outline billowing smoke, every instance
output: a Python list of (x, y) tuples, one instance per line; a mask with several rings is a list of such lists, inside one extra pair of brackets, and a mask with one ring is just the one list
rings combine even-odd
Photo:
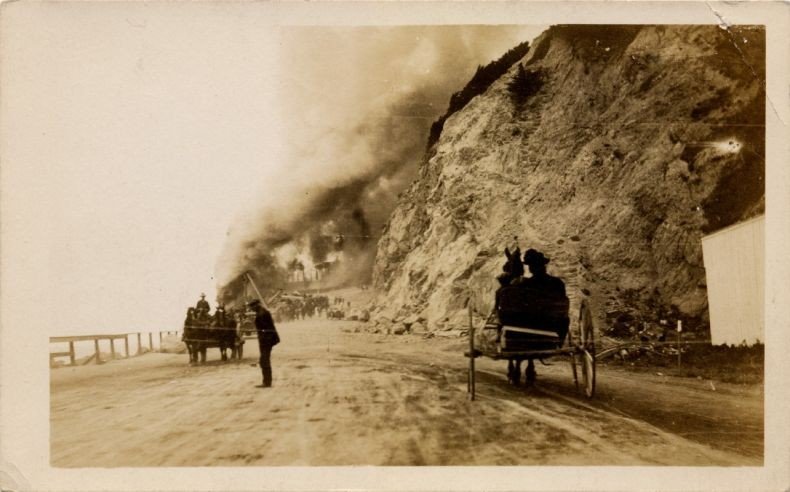
[(377, 28), (291, 27), (281, 31), (279, 107), (272, 110), (282, 138), (282, 150), (262, 157), (262, 164), (271, 168), (254, 211), (236, 221), (230, 229), (217, 269), (220, 297), (227, 302), (240, 295), (244, 286), (239, 277), (249, 270), (267, 290), (283, 287), (288, 279), (301, 274), (310, 275), (332, 263), (323, 281), (331, 283), (365, 282), (370, 275), (378, 234), (396, 203), (398, 195), (412, 181), (424, 152), (430, 124), (445, 111), (450, 95), (461, 88), (480, 64), (488, 63), (513, 46), (538, 34), (541, 28), (520, 26), (416, 26)]

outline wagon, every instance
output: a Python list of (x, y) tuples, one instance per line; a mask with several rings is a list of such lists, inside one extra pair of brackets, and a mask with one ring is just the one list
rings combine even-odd
[(468, 376), (468, 393), (471, 400), (475, 399), (476, 388), (475, 373), (475, 358), (486, 357), (495, 360), (508, 360), (508, 381), (516, 385), (520, 383), (520, 364), (524, 359), (529, 363), (524, 375), (528, 385), (534, 384), (536, 377), (534, 359), (542, 360), (554, 357), (567, 357), (570, 364), (574, 386), (588, 398), (594, 397), (596, 379), (595, 328), (588, 301), (584, 299), (580, 305), (577, 328), (578, 333), (575, 337), (570, 329), (569, 302), (565, 295), (557, 296), (521, 288), (508, 286), (499, 291), (497, 305), (485, 320), (477, 334), (473, 323), (471, 303), (469, 307), (469, 350), (463, 354), (469, 359)]
[(216, 326), (209, 319), (195, 320), (185, 324), (182, 339), (186, 346), (190, 359), (190, 364), (202, 363), (206, 362), (207, 348), (220, 348), (221, 360), (228, 361), (227, 349), (231, 350), (230, 359), (242, 360), (243, 354), (243, 348), (245, 341), (240, 329), (235, 326)]

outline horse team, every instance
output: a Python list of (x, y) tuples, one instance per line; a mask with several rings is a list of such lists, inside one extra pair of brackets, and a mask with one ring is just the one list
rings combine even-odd
[(244, 338), (240, 328), (240, 324), (235, 320), (233, 315), (225, 312), (224, 308), (219, 307), (213, 315), (209, 314), (206, 308), (189, 307), (185, 321), (182, 340), (186, 344), (190, 359), (190, 364), (205, 363), (208, 348), (216, 347), (220, 349), (222, 362), (229, 360), (228, 352), (230, 348), (230, 359), (242, 359)]

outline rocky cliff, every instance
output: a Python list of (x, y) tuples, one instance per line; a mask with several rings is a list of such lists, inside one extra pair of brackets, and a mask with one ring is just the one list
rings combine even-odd
[[(764, 114), (765, 32), (759, 27), (720, 28), (713, 26), (554, 26), (537, 38), (526, 55), (490, 87), (445, 121), (439, 139), (428, 149), (417, 179), (402, 195), (378, 245), (372, 283), (379, 293), (374, 318), (422, 318), (431, 331), (466, 326), (464, 305), (469, 296), (477, 313), (490, 310), (505, 246), (534, 247), (550, 256), (549, 273), (565, 279), (574, 311), (583, 296), (589, 297), (603, 329), (620, 329), (669, 316), (685, 318), (688, 326), (703, 331), (707, 328), (706, 286), (700, 239), (703, 235), (764, 211)], [(541, 80), (537, 91), (518, 101), (509, 88), (520, 66)]]

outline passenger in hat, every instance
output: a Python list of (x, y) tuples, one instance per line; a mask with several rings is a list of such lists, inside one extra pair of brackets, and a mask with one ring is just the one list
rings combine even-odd
[(281, 341), (275, 327), (271, 313), (263, 306), (260, 300), (256, 299), (248, 303), (248, 306), (256, 313), (255, 324), (258, 340), (260, 355), (259, 363), (262, 374), (262, 384), (256, 387), (267, 388), (272, 386), (271, 352), (273, 347)]
[(524, 280), (524, 286), (533, 289), (541, 290), (545, 292), (565, 296), (566, 292), (564, 282), (560, 279), (547, 274), (546, 265), (550, 262), (550, 258), (546, 257), (543, 253), (531, 248), (524, 253), (523, 262), (528, 268), (531, 276)]
[[(564, 283), (561, 279), (548, 274), (546, 266), (551, 260), (541, 252), (531, 248), (524, 253), (523, 262), (528, 268), (531, 276), (514, 283), (510, 288), (520, 290), (526, 301), (520, 308), (517, 314), (520, 321), (538, 329), (548, 329), (556, 332), (560, 343), (565, 339), (569, 325), (568, 312), (568, 301)], [(521, 359), (509, 359), (509, 373), (514, 383), (518, 385)], [(528, 366), (526, 372), (528, 380), (534, 380), (536, 373), (533, 358), (528, 358)], [(498, 308), (501, 300), (497, 297)]]

